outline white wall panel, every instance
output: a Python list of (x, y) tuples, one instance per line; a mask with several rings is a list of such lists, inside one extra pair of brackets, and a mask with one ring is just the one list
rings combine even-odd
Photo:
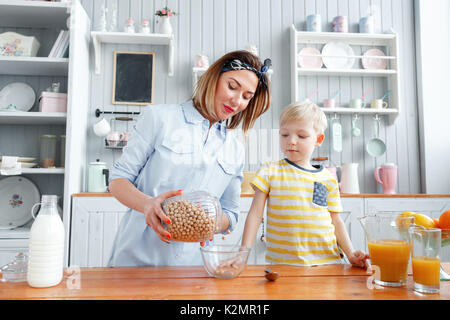
[[(277, 134), (278, 118), (282, 108), (290, 103), (289, 27), (293, 22), (299, 30), (306, 30), (306, 16), (318, 12), (322, 18), (322, 31), (331, 31), (331, 20), (338, 15), (348, 15), (350, 32), (359, 32), (358, 20), (369, 13), (369, 8), (375, 8), (377, 27), (380, 32), (386, 32), (392, 27), (400, 35), (401, 100), (402, 110), (395, 124), (390, 125), (383, 117), (379, 136), (387, 143), (387, 151), (385, 155), (376, 159), (369, 156), (365, 150), (365, 143), (373, 137), (373, 116), (361, 116), (357, 123), (362, 132), (361, 137), (352, 137), (350, 133), (352, 119), (350, 115), (341, 115), (339, 121), (343, 127), (343, 153), (333, 151), (330, 143), (331, 133), (327, 128), (325, 142), (313, 156), (328, 156), (333, 164), (338, 165), (345, 162), (358, 162), (361, 192), (373, 193), (382, 191), (373, 178), (374, 168), (386, 162), (395, 162), (399, 168), (398, 193), (417, 193), (421, 192), (419, 149), (415, 59), (414, 14), (413, 0), (221, 0), (116, 0), (94, 1), (83, 0), (82, 4), (90, 16), (94, 30), (98, 22), (102, 4), (106, 4), (111, 9), (113, 2), (118, 4), (118, 28), (122, 30), (125, 20), (130, 16), (135, 20), (137, 29), (143, 17), (149, 19), (154, 31), (157, 26), (154, 12), (166, 5), (181, 15), (171, 18), (175, 34), (175, 77), (167, 76), (167, 48), (155, 46), (125, 46), (105, 45), (102, 58), (103, 69), (100, 75), (91, 74), (91, 101), (88, 162), (98, 159), (108, 162), (110, 166), (120, 155), (121, 151), (105, 149), (104, 142), (93, 134), (92, 125), (100, 119), (94, 117), (94, 110), (99, 107), (104, 110), (129, 111), (142, 109), (134, 106), (115, 106), (111, 104), (112, 76), (112, 55), (114, 50), (156, 51), (155, 85), (154, 89), (155, 103), (174, 103), (188, 100), (192, 93), (192, 68), (197, 53), (202, 53), (208, 56), (211, 63), (228, 51), (247, 48), (249, 43), (258, 46), (261, 59), (268, 57), (272, 59), (274, 72), (272, 79), (272, 105), (269, 111), (257, 120), (250, 140), (256, 145), (247, 145), (247, 170), (256, 170), (262, 161), (280, 158)], [(306, 99), (318, 87), (319, 93), (311, 99), (320, 105), (324, 98), (334, 95), (338, 90), (343, 90), (337, 101), (345, 107), (351, 98), (360, 97), (367, 89), (372, 89), (366, 100), (382, 96), (388, 87), (383, 79), (355, 77), (319, 77), (309, 76), (299, 78), (299, 91), (301, 99)], [(131, 129), (132, 123), (115, 123), (115, 130), (123, 131)], [(369, 47), (362, 47), (356, 54), (363, 53)], [(272, 130), (276, 134), (272, 140)], [(108, 119), (114, 116), (104, 115)]]

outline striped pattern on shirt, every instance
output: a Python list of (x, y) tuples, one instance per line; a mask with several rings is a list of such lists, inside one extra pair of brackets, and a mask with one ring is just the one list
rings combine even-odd
[(268, 195), (267, 212), (266, 259), (271, 262), (304, 266), (338, 263), (342, 263), (339, 252), (329, 211), (341, 213), (342, 209), (337, 181), (331, 173), (322, 167), (316, 170), (306, 170), (285, 159), (274, 162), (268, 162), (259, 169), (251, 183), (253, 187), (257, 188)]

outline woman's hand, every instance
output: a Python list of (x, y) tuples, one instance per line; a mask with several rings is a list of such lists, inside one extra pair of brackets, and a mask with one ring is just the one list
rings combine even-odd
[(354, 266), (366, 269), (369, 267), (369, 262), (366, 260), (369, 259), (369, 255), (361, 251), (356, 251), (351, 254), (348, 257), (349, 262)]
[(144, 208), (143, 213), (145, 217), (146, 224), (151, 227), (161, 240), (169, 244), (171, 236), (170, 233), (165, 230), (161, 223), (161, 220), (168, 224), (171, 224), (169, 217), (165, 214), (162, 208), (162, 203), (165, 199), (182, 194), (182, 190), (173, 190), (161, 194), (155, 197), (148, 199), (145, 204)]

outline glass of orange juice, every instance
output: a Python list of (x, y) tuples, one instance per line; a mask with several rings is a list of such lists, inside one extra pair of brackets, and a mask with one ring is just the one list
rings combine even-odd
[(441, 229), (433, 228), (425, 228), (417, 226), (410, 229), (410, 235), (412, 246), (412, 264), (414, 287), (415, 291), (423, 293), (437, 293), (440, 289), (440, 262), (441, 240)]
[(397, 212), (378, 212), (377, 213), (359, 218), (359, 220), (365, 232), (372, 268), (375, 271), (374, 276), (374, 283), (384, 286), (405, 286), (407, 279), (407, 274), (410, 257), (411, 249), (410, 235), (408, 231), (409, 227), (413, 225), (414, 217), (410, 216), (399, 217)]

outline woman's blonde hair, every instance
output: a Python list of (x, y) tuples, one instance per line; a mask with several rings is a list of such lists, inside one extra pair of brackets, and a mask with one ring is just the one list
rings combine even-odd
[[(214, 101), (217, 83), (219, 78), (222, 73), (222, 67), (226, 61), (237, 59), (251, 66), (257, 70), (261, 70), (262, 64), (258, 57), (248, 51), (243, 50), (241, 51), (234, 51), (226, 54), (219, 59), (209, 67), (199, 80), (193, 95), (193, 99), (194, 105), (203, 116), (214, 119), (217, 118), (214, 109)], [(259, 81), (255, 94), (249, 102), (246, 109), (236, 114), (226, 121), (226, 127), (229, 129), (236, 129), (242, 122), (242, 129), (245, 134), (248, 130), (252, 128), (257, 118), (268, 110), (271, 102), (270, 95), (270, 86), (267, 74), (262, 75), (266, 78), (266, 86)]]
[(280, 116), (280, 127), (285, 123), (289, 121), (293, 121), (304, 120), (313, 122), (313, 126), (317, 133), (320, 134), (324, 133), (327, 127), (327, 119), (325, 113), (315, 104), (309, 101), (302, 102), (296, 102), (291, 104), (284, 108)]

